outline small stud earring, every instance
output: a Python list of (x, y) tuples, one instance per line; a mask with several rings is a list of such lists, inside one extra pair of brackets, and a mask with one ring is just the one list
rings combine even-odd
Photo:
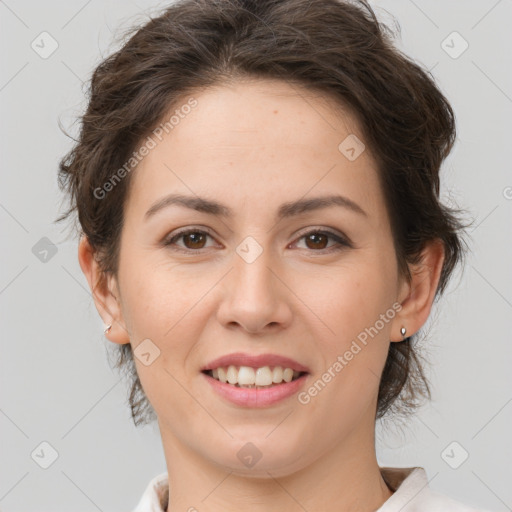
[(405, 338), (406, 329), (405, 327), (401, 327), (400, 332), (403, 338)]
[(108, 325), (104, 330), (104, 334), (106, 334), (111, 330), (112, 326), (112, 324)]

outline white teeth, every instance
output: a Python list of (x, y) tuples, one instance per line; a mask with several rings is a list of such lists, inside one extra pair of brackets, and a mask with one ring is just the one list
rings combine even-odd
[(282, 382), (290, 382), (298, 377), (301, 373), (290, 368), (284, 368), (277, 366), (272, 369), (268, 366), (261, 367), (256, 369), (248, 366), (242, 366), (238, 367), (231, 365), (227, 367), (221, 367), (211, 370), (211, 376), (220, 382), (227, 383), (241, 387), (269, 387), (274, 384), (279, 384)]
[[(226, 371), (224, 368), (220, 367), (217, 370), (218, 374), (218, 380), (224, 383), (228, 382), (227, 381), (227, 378)], [(215, 378), (217, 378), (214, 374), (213, 376)], [(213, 371), (212, 372), (213, 374)]]
[(226, 373), (227, 377), (227, 381), (231, 384), (236, 384), (238, 381), (238, 373), (236, 369), (232, 364), (228, 368)]
[(272, 381), (275, 383), (280, 383), (283, 379), (283, 371), (281, 367), (278, 366), (274, 368), (272, 377)]
[(238, 373), (238, 377), (237, 381), (239, 385), (254, 385), (255, 383), (255, 372), (253, 368), (251, 367), (243, 366), (239, 369)]
[(289, 368), (285, 368), (283, 372), (283, 378), (285, 381), (286, 382), (291, 382), (291, 381), (293, 377), (293, 370)]
[(272, 373), (269, 368), (270, 367), (266, 366), (264, 367), (259, 368), (256, 370), (255, 379), (255, 385), (260, 386), (267, 386), (271, 385), (273, 381), (272, 378)]

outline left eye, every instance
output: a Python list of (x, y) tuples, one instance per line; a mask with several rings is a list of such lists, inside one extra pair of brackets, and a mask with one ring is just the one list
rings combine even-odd
[[(328, 248), (323, 244), (330, 238), (335, 241), (334, 248), (338, 250), (344, 246), (348, 247), (350, 245), (347, 240), (332, 232), (326, 231), (315, 230), (307, 233), (301, 236), (298, 240), (304, 239), (308, 249), (309, 248), (324, 250)], [(307, 243), (312, 244), (312, 246), (308, 246)], [(340, 247), (336, 247), (336, 243)], [(333, 247), (334, 246), (330, 246), (329, 249)]]
[[(332, 248), (332, 246), (326, 248), (327, 240), (330, 238), (334, 240), (339, 247), (335, 248), (340, 250), (343, 246), (347, 247), (350, 246), (348, 241), (332, 232), (321, 230), (313, 230), (301, 236), (298, 240), (305, 239), (306, 246), (316, 252)], [(185, 245), (185, 250), (196, 250), (203, 249), (207, 237), (212, 237), (209, 233), (205, 231), (196, 229), (189, 229), (178, 233), (163, 243), (166, 246), (176, 245), (182, 251), (184, 246), (174, 244), (178, 240), (183, 238)]]

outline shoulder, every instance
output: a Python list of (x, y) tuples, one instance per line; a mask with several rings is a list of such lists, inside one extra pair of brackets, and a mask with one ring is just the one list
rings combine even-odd
[(425, 469), (420, 467), (400, 468), (383, 467), (381, 472), (384, 479), (395, 492), (376, 512), (490, 512), (456, 500), (444, 494), (435, 491), (430, 488)]

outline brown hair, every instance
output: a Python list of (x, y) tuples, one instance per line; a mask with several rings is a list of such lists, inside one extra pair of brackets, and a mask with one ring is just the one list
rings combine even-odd
[[(463, 240), (460, 231), (465, 227), (456, 215), (462, 211), (441, 205), (439, 171), (455, 140), (454, 114), (449, 104), (428, 73), (393, 46), (390, 29), (378, 21), (367, 1), (304, 0), (180, 0), (136, 30), (120, 49), (100, 63), (91, 77), (88, 107), (81, 119), (80, 135), (73, 148), (59, 163), (59, 185), (68, 195), (70, 207), (57, 221), (64, 220), (76, 209), (81, 229), (95, 251), (103, 272), (117, 275), (120, 235), (123, 223), (123, 211), (131, 181), (129, 173), (101, 199), (96, 193), (129, 159), (140, 143), (185, 95), (233, 80), (259, 78), (280, 79), (329, 96), (356, 113), (365, 141), (377, 162), (380, 180), (390, 218), (399, 272), (410, 280), (408, 264), (418, 263), (426, 243), (437, 238), (445, 245), (445, 259), (436, 296), (442, 293), (456, 264), (463, 259)], [(419, 398), (430, 397), (430, 389), (420, 362), (416, 334), (400, 342), (391, 342), (380, 384), (376, 417), (381, 419), (388, 410), (406, 414), (417, 408)], [(146, 397), (137, 374), (130, 343), (118, 346), (116, 367), (125, 369), (131, 379), (129, 402), (134, 425), (149, 423), (156, 416)]]

